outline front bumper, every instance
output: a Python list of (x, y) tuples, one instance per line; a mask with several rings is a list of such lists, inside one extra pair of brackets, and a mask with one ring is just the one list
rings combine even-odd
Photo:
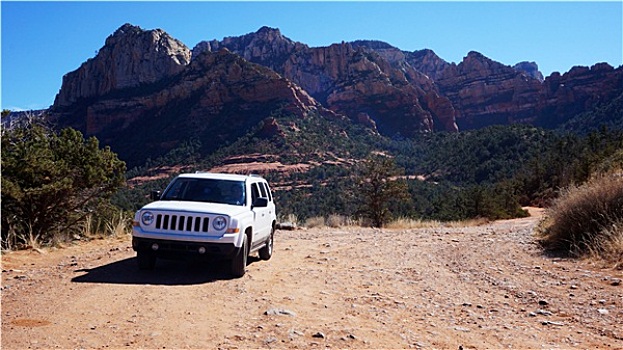
[(173, 258), (192, 257), (199, 258), (204, 257), (206, 258), (211, 257), (230, 258), (234, 256), (238, 248), (232, 243), (219, 243), (203, 242), (181, 241), (159, 239), (138, 237), (132, 237), (132, 246), (135, 251), (149, 251), (161, 258)]

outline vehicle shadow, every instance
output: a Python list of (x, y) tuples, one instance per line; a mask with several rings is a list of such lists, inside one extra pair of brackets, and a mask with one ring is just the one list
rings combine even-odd
[[(229, 262), (225, 261), (202, 262), (198, 261), (175, 261), (158, 259), (154, 270), (139, 270), (137, 265), (136, 256), (93, 268), (76, 270), (73, 272), (85, 272), (85, 274), (72, 278), (71, 281), (77, 283), (95, 283), (118, 284), (151, 285), (189, 285), (209, 283), (221, 280), (230, 280), (235, 278), (229, 272)], [(257, 258), (249, 257), (249, 264), (258, 260)]]

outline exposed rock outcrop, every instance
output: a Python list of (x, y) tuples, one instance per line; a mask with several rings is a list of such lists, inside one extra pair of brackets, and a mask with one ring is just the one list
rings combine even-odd
[(450, 64), (438, 56), (431, 49), (425, 49), (412, 52), (403, 51), (386, 43), (379, 41), (358, 40), (352, 43), (354, 47), (362, 47), (376, 52), (388, 61), (399, 68), (407, 66), (425, 75), (434, 81), (438, 78), (441, 74)]
[[(105, 144), (109, 144), (131, 164), (136, 164), (147, 157), (165, 153), (184, 140), (199, 139), (207, 152), (214, 150), (224, 143), (232, 142), (259, 124), (274, 111), (283, 110), (302, 118), (307, 117), (310, 112), (332, 118), (340, 117), (325, 109), (302, 89), (268, 68), (252, 63), (225, 49), (215, 52), (206, 52), (199, 54), (179, 71), (151, 83), (144, 81), (136, 87), (129, 83), (125, 88), (110, 91), (88, 99), (77, 98), (69, 107), (58, 102), (51, 110), (53, 117), (60, 124), (74, 127), (90, 135), (95, 135)], [(107, 44), (101, 51), (109, 51), (119, 40), (131, 46), (137, 46), (149, 32), (122, 32), (120, 28), (114, 35), (116, 41), (107, 40)], [(101, 76), (114, 75), (115, 65), (103, 64), (101, 68)], [(265, 123), (267, 132), (274, 136), (280, 136), (278, 126)], [(61, 90), (75, 85), (68, 83)]]
[(461, 130), (477, 128), (495, 124), (528, 123), (551, 127), (555, 127), (576, 115), (593, 107), (597, 102), (609, 100), (619, 95), (623, 89), (623, 67), (615, 69), (607, 64), (598, 64), (592, 67), (575, 67), (569, 72), (563, 75), (555, 73), (548, 77), (542, 82), (521, 71), (494, 61), (476, 52), (471, 52), (457, 65), (450, 65), (436, 82), (442, 94), (450, 99), (456, 111), (457, 124)]
[(512, 67), (516, 70), (520, 72), (523, 72), (529, 76), (540, 81), (541, 82), (543, 82), (544, 78), (542, 73), (539, 71), (538, 66), (536, 62), (529, 62), (525, 61), (516, 64)]
[(331, 118), (348, 118), (384, 135), (409, 137), (417, 133), (438, 130), (453, 131), (484, 127), (493, 124), (530, 123), (553, 128), (600, 103), (620, 96), (623, 90), (623, 67), (615, 68), (603, 63), (588, 67), (575, 67), (565, 74), (555, 73), (543, 80), (536, 63), (523, 62), (513, 67), (496, 62), (477, 52), (471, 52), (458, 64), (445, 62), (430, 50), (406, 52), (379, 41), (360, 41), (313, 48), (283, 36), (279, 30), (267, 27), (243, 36), (201, 42), (191, 51), (183, 44), (161, 30), (145, 30), (127, 23), (109, 37), (96, 56), (65, 76), (50, 114), (60, 126), (72, 126), (114, 147), (131, 164), (164, 153), (186, 139), (200, 139), (206, 153), (228, 143), (256, 128), (259, 137), (282, 137), (290, 128), (272, 116), (275, 111), (285, 111), (301, 118), (316, 115)]
[[(257, 32), (236, 38), (226, 38), (220, 43), (212, 41), (199, 44), (193, 51), (210, 50), (220, 47), (225, 47), (251, 61), (269, 67), (301, 87), (317, 100), (331, 110), (348, 116), (355, 121), (362, 121), (366, 125), (375, 125), (382, 134), (393, 135), (398, 134), (410, 136), (422, 131), (430, 131), (434, 129), (456, 131), (453, 108), (449, 100), (439, 94), (432, 80), (404, 62), (404, 54), (387, 44), (380, 42), (363, 42), (334, 44), (327, 47), (311, 48), (286, 38), (277, 30), (264, 27)], [(380, 53), (370, 48), (386, 51)]]
[(562, 75), (556, 72), (546, 78), (540, 91), (538, 107), (539, 112), (535, 124), (546, 127), (555, 127), (565, 122), (575, 115), (589, 110), (599, 103), (610, 101), (623, 93), (623, 65), (615, 69), (607, 63), (599, 63), (590, 67), (574, 66), (570, 71)]
[(534, 109), (541, 85), (539, 81), (517, 71), (510, 67), (494, 61), (477, 52), (472, 51), (457, 65), (450, 65), (436, 82), (440, 89), (441, 93), (449, 98), (456, 111), (457, 124), (461, 130), (483, 127), (494, 124), (507, 124), (532, 120), (536, 117)]
[(179, 73), (190, 63), (191, 51), (181, 42), (173, 38), (160, 29), (146, 31), (136, 26), (125, 24), (106, 39), (105, 45), (101, 48), (96, 56), (82, 64), (78, 69), (65, 75), (63, 79), (62, 87), (54, 102), (54, 107), (64, 107), (69, 106), (81, 99), (102, 96), (112, 91), (139, 86), (156, 82)]
[(206, 51), (210, 51), (214, 52), (224, 48), (236, 53), (251, 62), (257, 63), (277, 71), (289, 57), (293, 53), (308, 48), (307, 45), (293, 41), (282, 35), (279, 29), (264, 26), (256, 32), (237, 37), (226, 37), (220, 42), (216, 40), (199, 42), (192, 50), (194, 56)]

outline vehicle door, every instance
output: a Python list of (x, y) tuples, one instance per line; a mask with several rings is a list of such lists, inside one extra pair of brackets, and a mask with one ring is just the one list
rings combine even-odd
[[(272, 221), (271, 218), (270, 205), (267, 207), (253, 207), (252, 211), (254, 212), (254, 243), (259, 242), (257, 241), (263, 242), (268, 236), (270, 234)], [(260, 183), (256, 182), (251, 184), (251, 196), (252, 202), (250, 203), (255, 203), (256, 199), (260, 197), (268, 198), (266, 191)]]

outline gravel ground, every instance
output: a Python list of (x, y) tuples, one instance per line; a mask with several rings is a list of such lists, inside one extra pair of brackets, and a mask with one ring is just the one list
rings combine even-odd
[(138, 271), (129, 236), (80, 243), (61, 249), (11, 252), (2, 254), (2, 349), (207, 348), (400, 348), (489, 349), (510, 348), (585, 349), (590, 348), (623, 349), (623, 272), (591, 262), (544, 255), (533, 241), (533, 229), (540, 219), (537, 215), (530, 218), (502, 221), (480, 226), (413, 229), (325, 228), (276, 232), (274, 257), (270, 261), (252, 260), (243, 279), (230, 279), (226, 264), (158, 261), (154, 271)]

